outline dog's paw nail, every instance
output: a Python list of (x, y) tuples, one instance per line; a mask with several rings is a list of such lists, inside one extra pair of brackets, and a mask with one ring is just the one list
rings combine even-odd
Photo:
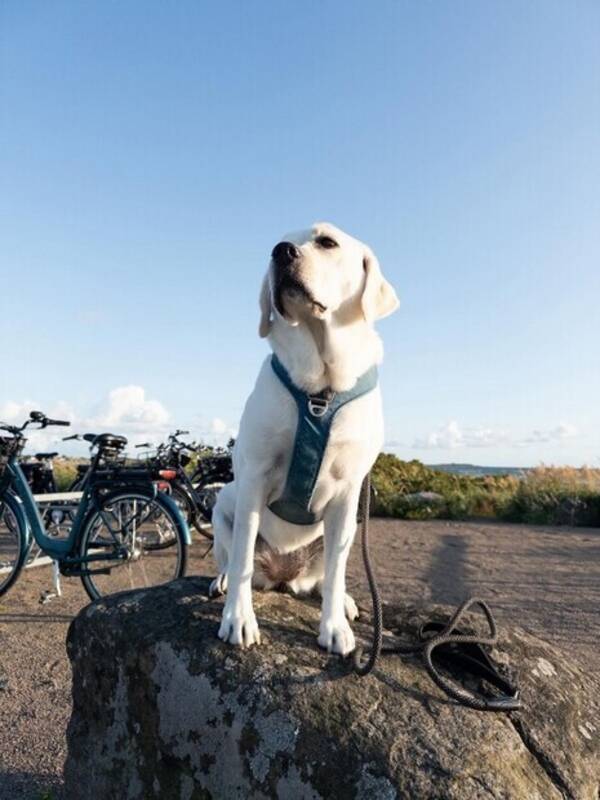
[(258, 626), (253, 611), (242, 613), (234, 611), (230, 611), (225, 607), (223, 614), (223, 618), (218, 635), (222, 640), (244, 648), (256, 643), (260, 643), (260, 636)]
[(261, 639), (260, 634), (258, 627), (256, 623), (253, 625), (244, 625), (244, 633), (243, 642), (245, 647), (249, 647), (253, 644), (260, 644)]

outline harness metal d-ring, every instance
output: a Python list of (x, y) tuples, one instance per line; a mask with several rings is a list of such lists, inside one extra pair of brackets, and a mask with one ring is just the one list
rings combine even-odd
[(309, 396), (308, 401), (308, 409), (311, 415), (315, 417), (321, 417), (325, 415), (329, 409), (330, 404), (330, 400), (322, 397), (314, 396)]

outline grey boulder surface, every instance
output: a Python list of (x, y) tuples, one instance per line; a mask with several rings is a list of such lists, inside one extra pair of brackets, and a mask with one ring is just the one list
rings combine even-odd
[[(493, 655), (518, 669), (524, 709), (508, 714), (481, 713), (454, 704), (433, 684), (417, 658), (383, 657), (372, 675), (362, 678), (352, 675), (350, 661), (326, 654), (317, 647), (319, 607), (317, 602), (275, 593), (255, 593), (255, 608), (264, 643), (244, 651), (222, 643), (216, 636), (223, 600), (208, 600), (206, 578), (187, 578), (159, 588), (116, 595), (88, 605), (71, 623), (67, 645), (73, 672), (73, 710), (68, 729), (68, 754), (65, 766), (65, 796), (73, 800), (194, 800), (246, 798), (392, 800), (396, 798), (448, 800), (503, 798), (507, 800), (598, 800), (600, 783), (599, 683), (572, 662), (567, 654), (517, 627), (501, 631), (500, 647)], [(405, 604), (384, 608), (385, 628), (411, 636), (431, 610)], [(368, 609), (354, 631), (369, 641)], [(448, 615), (451, 609), (438, 607), (434, 611)]]

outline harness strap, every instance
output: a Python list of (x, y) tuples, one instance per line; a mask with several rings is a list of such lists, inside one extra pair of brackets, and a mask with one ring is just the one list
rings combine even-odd
[(293, 397), (298, 408), (298, 421), (290, 466), (282, 496), (269, 505), (270, 510), (284, 520), (301, 525), (313, 524), (321, 520), (321, 516), (310, 510), (310, 504), (329, 437), (331, 426), (338, 411), (349, 402), (369, 392), (377, 386), (378, 376), (377, 366), (373, 366), (362, 375), (350, 390), (337, 393), (328, 388), (315, 395), (309, 395), (294, 384), (288, 372), (274, 353), (270, 362), (274, 372)]

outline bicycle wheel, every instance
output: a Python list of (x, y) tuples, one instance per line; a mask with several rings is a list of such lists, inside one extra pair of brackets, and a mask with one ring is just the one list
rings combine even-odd
[(0, 595), (4, 594), (15, 582), (22, 568), (27, 555), (26, 538), (26, 532), (23, 528), (22, 518), (13, 507), (14, 500), (8, 495), (0, 501)]
[[(84, 558), (96, 555), (109, 555), (110, 560), (91, 561), (84, 566), (93, 573), (81, 576), (83, 585), (91, 600), (120, 591), (145, 588), (163, 584), (182, 576), (185, 572), (187, 560), (187, 548), (184, 531), (168, 504), (158, 493), (155, 497), (133, 491), (106, 498), (99, 510), (92, 513), (85, 523), (81, 540), (80, 554)], [(108, 570), (107, 574), (94, 572), (101, 569)]]
[(213, 539), (212, 528), (212, 522), (213, 510), (217, 500), (217, 496), (226, 483), (218, 480), (203, 484), (196, 484), (195, 491), (196, 500), (202, 516), (195, 519), (195, 525), (204, 536)]

